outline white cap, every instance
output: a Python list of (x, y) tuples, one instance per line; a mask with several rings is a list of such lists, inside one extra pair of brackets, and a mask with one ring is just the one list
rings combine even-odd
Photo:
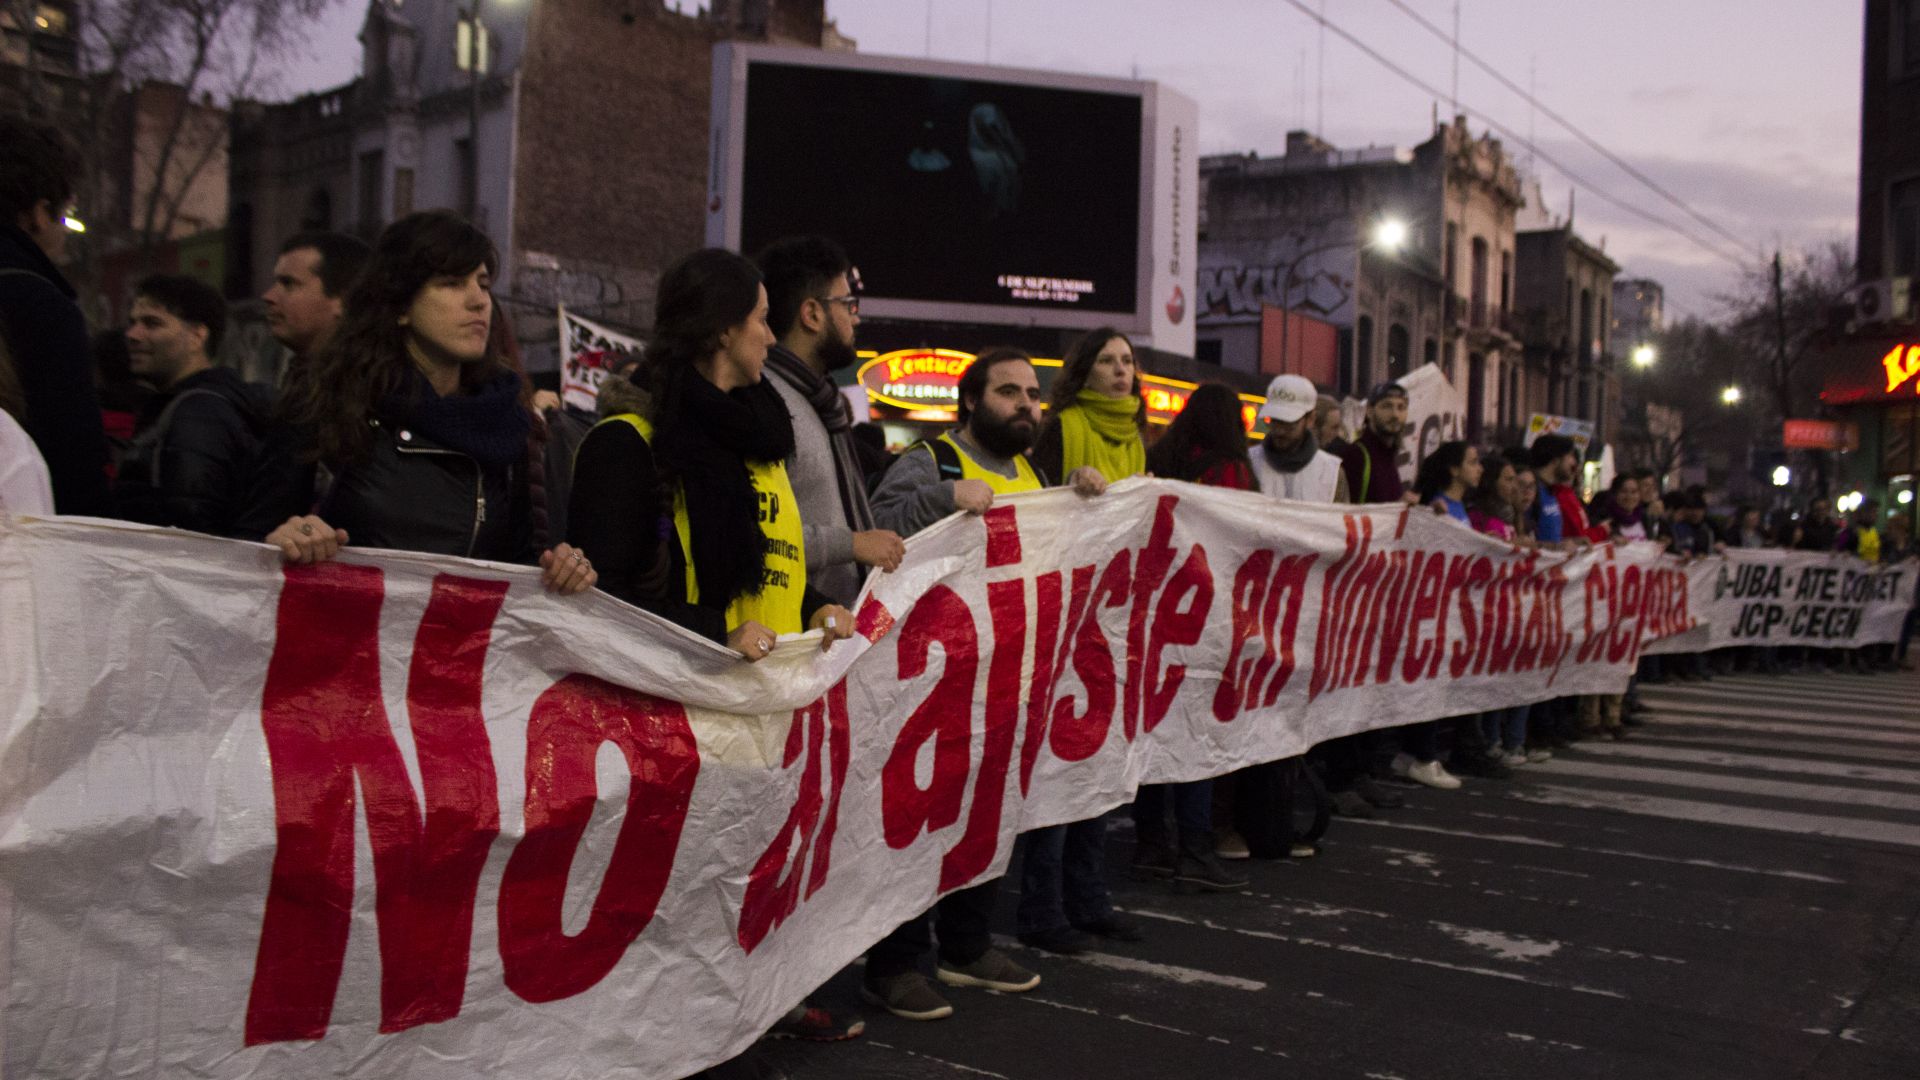
[(1284, 374), (1275, 377), (1269, 385), (1265, 402), (1257, 414), (1261, 420), (1274, 419), (1289, 423), (1297, 421), (1314, 410), (1319, 395), (1312, 382), (1303, 376), (1291, 374)]

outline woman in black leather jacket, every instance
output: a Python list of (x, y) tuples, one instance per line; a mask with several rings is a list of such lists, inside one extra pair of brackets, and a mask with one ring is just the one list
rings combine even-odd
[(324, 351), (291, 371), (281, 410), (307, 445), (307, 454), (332, 476), (315, 515), (294, 515), (267, 536), (292, 562), (310, 563), (332, 558), (341, 545), (401, 549), (542, 566), (547, 588), (564, 594), (585, 591), (598, 580), (585, 555), (565, 544), (536, 554), (529, 497), (531, 415), (525, 382), (491, 346), (493, 306), (489, 289), (498, 254), (485, 235), (454, 213), (435, 210), (406, 216), (383, 230), (367, 268), (348, 293), (340, 327)]

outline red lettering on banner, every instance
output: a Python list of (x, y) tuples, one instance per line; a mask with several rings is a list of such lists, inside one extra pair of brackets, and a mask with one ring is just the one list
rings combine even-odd
[(1152, 732), (1168, 713), (1183, 681), (1187, 670), (1185, 665), (1163, 665), (1165, 650), (1172, 646), (1191, 646), (1198, 643), (1204, 632), (1214, 596), (1213, 576), (1206, 553), (1201, 545), (1194, 543), (1179, 570), (1175, 572), (1154, 611), (1146, 659), (1146, 687), (1142, 725), (1143, 732)]
[(1471, 563), (1461, 586), (1459, 606), (1462, 624), (1462, 637), (1454, 646), (1449, 666), (1450, 677), (1458, 680), (1466, 673), (1480, 644), (1481, 628), (1471, 599), (1474, 588), (1483, 588), (1492, 576), (1492, 562), (1487, 556), (1471, 557)]
[[(1281, 560), (1269, 589), (1264, 611), (1271, 614), (1276, 612), (1281, 598), (1285, 598), (1285, 610), (1277, 612), (1279, 619), (1268, 618), (1266, 630), (1270, 651), (1277, 661), (1272, 678), (1260, 700), (1262, 707), (1272, 707), (1296, 670), (1295, 644), (1299, 617), (1303, 604), (1307, 581), (1311, 568), (1318, 558), (1317, 554), (1290, 555)], [(1247, 699), (1250, 703), (1254, 697), (1250, 690)]]
[[(923, 832), (937, 831), (958, 820), (965, 796), (965, 783), (970, 770), (971, 712), (978, 666), (977, 632), (970, 608), (950, 587), (937, 584), (914, 605), (901, 626), (898, 648), (899, 680), (916, 680), (926, 672), (932, 648), (938, 643), (943, 653), (943, 669), (933, 689), (908, 717), (882, 769), (882, 819), (885, 838), (890, 847), (904, 850)], [(932, 776), (927, 786), (921, 788), (915, 772), (923, 746), (932, 744)]]
[(1362, 561), (1353, 576), (1353, 586), (1348, 596), (1345, 632), (1342, 636), (1344, 643), (1337, 655), (1336, 667), (1330, 682), (1330, 689), (1344, 689), (1355, 684), (1357, 673), (1365, 667), (1364, 644), (1372, 619), (1377, 617), (1376, 598), (1382, 590), (1382, 583), (1389, 561), (1387, 552), (1374, 552)]
[[(498, 928), (505, 986), (527, 1002), (548, 1002), (584, 992), (606, 976), (650, 923), (669, 879), (701, 761), (684, 706), (581, 674), (566, 676), (536, 698), (528, 720), (523, 835), (506, 865), (499, 895)], [(631, 776), (622, 822), (585, 927), (575, 936), (563, 930), (563, 915), (569, 871), (597, 801), (596, 756), (603, 743), (611, 743), (623, 754)]]
[(1252, 670), (1253, 660), (1242, 662), (1240, 657), (1245, 644), (1261, 629), (1260, 614), (1275, 553), (1268, 549), (1257, 549), (1249, 555), (1236, 572), (1232, 590), (1232, 613), (1226, 659), (1212, 699), (1212, 708), (1216, 719), (1223, 723), (1232, 721), (1239, 714), (1246, 681), (1243, 672)]
[(939, 888), (944, 891), (966, 884), (988, 868), (996, 851), (1006, 784), (1020, 711), (1020, 683), (1025, 652), (1026, 617), (1023, 580), (992, 582), (986, 587), (994, 642), (984, 706), (984, 746), (964, 833), (942, 860)]
[[(1232, 630), (1227, 660), (1213, 699), (1213, 713), (1219, 722), (1230, 722), (1242, 712), (1274, 704), (1296, 670), (1295, 645), (1306, 580), (1318, 556), (1314, 554), (1287, 556), (1275, 568), (1272, 550), (1255, 550), (1235, 575)], [(1258, 634), (1263, 646), (1260, 656), (1241, 659), (1243, 647)]]
[[(738, 941), (750, 954), (765, 937), (795, 911), (801, 900), (801, 879), (806, 878), (805, 896), (810, 898), (825, 882), (830, 864), (831, 849), (850, 754), (846, 704), (846, 685), (843, 679), (826, 696), (793, 714), (781, 767), (790, 770), (803, 751), (806, 755), (795, 803), (781, 829), (750, 873), (739, 920)], [(820, 777), (824, 767), (830, 774), (823, 785)]]
[(1349, 568), (1365, 558), (1370, 545), (1372, 530), (1371, 518), (1346, 513), (1343, 517), (1346, 534), (1344, 551), (1329, 567), (1323, 579), (1321, 612), (1316, 634), (1314, 661), (1308, 692), (1309, 701), (1316, 699), (1320, 694), (1334, 688), (1333, 681), (1339, 662), (1340, 646), (1348, 619), (1348, 588)]
[(1538, 666), (1545, 637), (1546, 582), (1537, 571), (1538, 558), (1536, 553), (1526, 558), (1526, 598), (1530, 600), (1524, 623), (1518, 652), (1515, 658), (1515, 671), (1532, 671)]
[(1416, 550), (1406, 554), (1405, 563), (1396, 570), (1400, 583), (1382, 629), (1379, 641), (1379, 658), (1373, 679), (1376, 684), (1385, 684), (1391, 680), (1395, 663), (1403, 647), (1407, 646), (1407, 632), (1409, 621), (1416, 609), (1417, 590), (1422, 579), (1424, 567), (1429, 558), (1426, 552)]
[[(1608, 631), (1614, 621), (1617, 602), (1605, 571), (1611, 568), (1596, 566), (1588, 572), (1584, 587), (1584, 634), (1576, 656), (1577, 663), (1588, 663), (1594, 661), (1604, 648)], [(1608, 611), (1597, 625), (1596, 616), (1603, 604)]]
[(1441, 615), (1440, 598), (1448, 560), (1444, 553), (1433, 553), (1427, 557), (1414, 592), (1412, 611), (1407, 630), (1407, 645), (1401, 671), (1402, 682), (1412, 683), (1421, 679), (1431, 655), (1439, 650), (1439, 644), (1427, 642), (1423, 625)]
[(990, 508), (981, 516), (986, 532), (986, 553), (985, 564), (988, 569), (1017, 565), (1023, 560), (1022, 547), (1015, 508), (1011, 504)]
[(1651, 591), (1643, 586), (1651, 584), (1651, 578), (1644, 582), (1638, 566), (1628, 565), (1621, 575), (1621, 606), (1624, 616), (1612, 635), (1607, 649), (1607, 658), (1611, 663), (1631, 662), (1637, 658), (1641, 639), (1641, 632), (1646, 618), (1644, 594)]
[(1158, 498), (1148, 541), (1135, 560), (1126, 644), (1126, 672), (1122, 710), (1124, 735), (1130, 743), (1136, 736), (1140, 717), (1142, 686), (1145, 680), (1142, 669), (1146, 644), (1149, 607), (1153, 597), (1165, 582), (1177, 551), (1169, 543), (1174, 525), (1174, 510), (1179, 501), (1177, 496), (1164, 495)]
[(1446, 658), (1447, 632), (1454, 600), (1465, 583), (1475, 558), (1470, 555), (1456, 555), (1449, 558), (1447, 573), (1444, 580), (1435, 621), (1434, 651), (1431, 655), (1426, 675), (1429, 680), (1436, 677), (1442, 663)]
[(1050, 717), (1049, 746), (1055, 757), (1067, 762), (1082, 761), (1094, 755), (1104, 744), (1111, 727), (1116, 700), (1114, 662), (1108, 641), (1097, 622), (1101, 607), (1119, 607), (1127, 604), (1130, 580), (1131, 552), (1122, 549), (1111, 559), (1074, 634), (1072, 664), (1087, 697), (1084, 711), (1076, 711), (1076, 697), (1070, 694), (1056, 699)]
[(345, 957), (353, 902), (355, 780), (364, 792), (376, 887), (376, 914), (381, 966), (381, 1032), (451, 1019), (461, 1010), (478, 878), (499, 825), (495, 772), (480, 706), (480, 680), (490, 632), (508, 584), (438, 575), (416, 637), (408, 687), (408, 705), (424, 796), (424, 817), (382, 703), (378, 642), (384, 578), (377, 568), (332, 563), (286, 570), (261, 708), (274, 790), (277, 843), (246, 1018), (246, 1044), (324, 1037)]
[(875, 643), (891, 629), (894, 623), (894, 617), (881, 601), (870, 596), (862, 605), (856, 616), (855, 632), (871, 643)]
[(1021, 791), (1023, 796), (1028, 792), (1032, 773), (1041, 750), (1046, 744), (1055, 689), (1066, 665), (1073, 638), (1073, 630), (1083, 616), (1092, 590), (1095, 570), (1094, 566), (1082, 566), (1073, 571), (1072, 589), (1065, 616), (1062, 621), (1061, 574), (1057, 571), (1042, 575), (1036, 582), (1038, 616), (1033, 646), (1033, 671), (1027, 697), (1027, 724), (1022, 746)]

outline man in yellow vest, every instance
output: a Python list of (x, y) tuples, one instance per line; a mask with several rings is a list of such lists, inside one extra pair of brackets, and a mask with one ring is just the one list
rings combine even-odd
[[(1040, 424), (1041, 392), (1030, 357), (1019, 349), (997, 348), (982, 353), (963, 374), (959, 382), (958, 427), (907, 451), (892, 465), (871, 499), (876, 525), (907, 537), (955, 512), (984, 513), (998, 496), (1044, 488), (1048, 482), (1026, 458)], [(945, 985), (982, 988), (1011, 993), (1034, 989), (1041, 978), (991, 945), (990, 924), (1000, 887), (996, 879), (955, 891), (940, 900), (933, 909), (907, 922), (869, 949), (865, 978), (866, 999), (905, 1019), (933, 1020), (952, 1015), (952, 1006), (918, 968), (938, 933), (937, 979)], [(1095, 470), (1082, 468), (1070, 478), (1074, 489), (1090, 496), (1105, 491), (1105, 481)]]

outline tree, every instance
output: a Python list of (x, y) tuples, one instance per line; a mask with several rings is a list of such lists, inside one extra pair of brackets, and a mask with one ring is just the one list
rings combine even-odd
[(1718, 465), (1722, 470), (1733, 464), (1727, 451), (1751, 446), (1763, 426), (1750, 400), (1730, 404), (1722, 398), (1727, 387), (1741, 386), (1749, 374), (1750, 360), (1742, 344), (1725, 328), (1692, 318), (1667, 326), (1652, 342), (1657, 360), (1651, 367), (1629, 372), (1622, 381), (1624, 416), (1619, 433), (1622, 455), (1627, 464), (1649, 468), (1662, 478), (1683, 465)]
[[(185, 200), (207, 168), (226, 151), (227, 133), (224, 110), (235, 101), (261, 94), (301, 44), (304, 30), (338, 0), (94, 0), (74, 6), (64, 42), (71, 47), (71, 62), (28, 52), (18, 110), (54, 122), (70, 133), (85, 165), (78, 193), (92, 232), (107, 246), (137, 247), (146, 258), (175, 232)], [(16, 25), (28, 25), (36, 6), (29, 0), (2, 0)], [(134, 161), (113, 160), (119, 148), (130, 148)], [(163, 93), (140, 96), (138, 90), (158, 87)]]
[(1836, 241), (1808, 252), (1788, 251), (1744, 269), (1736, 292), (1718, 298), (1728, 313), (1726, 330), (1754, 360), (1752, 384), (1767, 391), (1769, 405), (1780, 419), (1809, 414), (1818, 400), (1819, 382), (1813, 359), (1822, 345), (1831, 341), (1837, 329), (1835, 311), (1845, 308), (1856, 279), (1854, 253), (1845, 242)]

